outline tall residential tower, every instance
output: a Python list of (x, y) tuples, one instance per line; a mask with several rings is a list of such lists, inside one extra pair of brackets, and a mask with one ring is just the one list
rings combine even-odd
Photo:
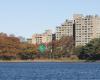
[(100, 38), (100, 17), (96, 15), (88, 15), (84, 16), (81, 14), (74, 14), (73, 16), (73, 20), (67, 20), (62, 24), (60, 25), (62, 26), (56, 27), (56, 39), (58, 40), (62, 38), (64, 36), (73, 36), (73, 39), (75, 39), (75, 46), (84, 45), (86, 44), (91, 40), (95, 38)]
[(56, 40), (58, 40), (62, 38), (64, 36), (73, 36), (73, 20), (67, 20), (62, 24), (61, 25), (61, 26), (56, 27)]
[(84, 16), (81, 14), (76, 14), (74, 15), (75, 27), (75, 42), (76, 46), (80, 45), (84, 45), (90, 41), (91, 40), (95, 38), (99, 38), (100, 36), (100, 17), (96, 15), (95, 16), (91, 15)]

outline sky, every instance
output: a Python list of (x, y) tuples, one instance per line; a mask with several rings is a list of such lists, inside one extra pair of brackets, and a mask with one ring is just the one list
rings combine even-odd
[(26, 38), (28, 38), (32, 36), (32, 34), (37, 33), (42, 33), (47, 29), (53, 29), (51, 30), (55, 31), (57, 25), (58, 26), (62, 24), (66, 19), (72, 19), (74, 13), (75, 14), (80, 14), (89, 15), (87, 14), (93, 15), (97, 14), (100, 15), (100, 0), (0, 0), (0, 32), (4, 32), (8, 34), (15, 34), (17, 36), (22, 36)]

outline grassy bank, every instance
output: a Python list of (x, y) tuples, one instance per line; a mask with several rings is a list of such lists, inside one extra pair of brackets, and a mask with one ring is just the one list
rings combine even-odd
[(0, 62), (85, 62), (85, 60), (73, 59), (74, 60), (64, 58), (62, 59), (40, 59), (28, 60), (0, 60)]

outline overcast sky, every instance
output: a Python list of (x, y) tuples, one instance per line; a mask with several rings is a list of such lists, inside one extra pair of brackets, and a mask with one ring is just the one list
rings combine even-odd
[(18, 36), (30, 37), (35, 33), (41, 33), (45, 31), (43, 30), (49, 29), (53, 29), (53, 31), (55, 30), (56, 26), (60, 25), (62, 23), (68, 18), (72, 18), (73, 14), (79, 13), (80, 14), (85, 14), (83, 15), (90, 14), (92, 15), (96, 14), (100, 15), (100, 0), (0, 0), (0, 32), (4, 32), (9, 34), (13, 34), (12, 33)]

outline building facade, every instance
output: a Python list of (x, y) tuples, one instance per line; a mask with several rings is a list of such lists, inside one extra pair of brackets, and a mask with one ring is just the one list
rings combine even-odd
[(32, 39), (30, 38), (28, 38), (27, 41), (28, 44), (32, 44)]
[(74, 16), (75, 30), (75, 44), (76, 46), (81, 45), (85, 45), (86, 44), (91, 40), (95, 38), (99, 38), (100, 36), (100, 17), (96, 15), (95, 16), (91, 15), (84, 16), (81, 14), (75, 14)]
[(47, 30), (42, 34), (34, 34), (32, 37), (32, 44), (39, 44), (44, 43), (44, 44), (48, 43), (52, 41), (52, 31), (51, 30)]
[(62, 38), (64, 36), (73, 36), (73, 20), (67, 20), (62, 24), (61, 25), (61, 26), (56, 27), (56, 39), (58, 40)]
[(75, 39), (75, 46), (84, 45), (86, 44), (91, 40), (95, 38), (100, 38), (100, 17), (96, 15), (88, 15), (84, 16), (81, 14), (74, 14), (73, 16), (73, 20), (67, 20), (62, 24), (61, 25), (61, 26), (56, 27), (56, 39), (58, 40), (62, 38), (62, 36), (73, 36), (74, 38), (72, 39)]

